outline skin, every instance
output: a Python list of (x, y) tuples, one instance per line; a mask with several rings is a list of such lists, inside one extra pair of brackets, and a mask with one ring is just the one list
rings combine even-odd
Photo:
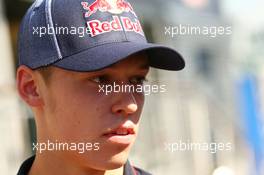
[[(20, 66), (17, 71), (17, 85), (18, 91), (21, 97), (31, 108), (34, 114), (37, 128), (37, 137), (38, 143), (47, 143), (48, 140), (54, 143), (58, 142), (67, 143), (99, 143), (99, 150), (85, 151), (82, 155), (76, 151), (45, 151), (40, 154), (37, 150), (35, 160), (30, 171), (29, 175), (62, 175), (85, 175), (89, 174), (98, 175), (123, 175), (123, 166), (126, 162), (131, 148), (135, 140), (138, 130), (140, 117), (144, 102), (144, 94), (136, 92), (114, 93), (107, 95), (99, 91), (99, 85), (108, 84), (115, 82), (121, 84), (142, 84), (142, 81), (146, 76), (149, 70), (149, 66), (147, 56), (142, 53), (140, 54), (131, 56), (109, 67), (99, 71), (93, 72), (75, 72), (62, 69), (56, 67), (52, 67), (52, 75), (48, 84), (38, 72), (32, 70), (25, 66)], [(135, 136), (130, 144), (126, 145), (109, 142), (102, 134), (121, 125), (129, 125), (134, 127), (135, 131)]]

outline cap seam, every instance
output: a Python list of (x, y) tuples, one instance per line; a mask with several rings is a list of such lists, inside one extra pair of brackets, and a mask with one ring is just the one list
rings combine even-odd
[[(49, 0), (45, 0), (45, 5), (44, 3), (45, 7), (44, 6), (45, 10), (45, 16), (46, 26), (50, 25), (49, 24), (48, 16), (47, 5), (47, 4)], [(52, 38), (48, 35), (48, 39), (51, 43), (54, 49), (56, 50), (56, 48)], [(57, 51), (56, 52), (57, 54)]]
[[(125, 38), (126, 41), (128, 41), (128, 36), (127, 38), (126, 32), (127, 31), (123, 30), (123, 34)], [(118, 17), (120, 21), (121, 19), (121, 15), (119, 13)], [(125, 29), (124, 25), (125, 24), (121, 23), (123, 29)]]
[[(53, 19), (52, 18), (52, 6), (54, 6), (54, 1), (52, 0), (46, 0), (45, 8), (46, 18), (46, 23), (47, 27), (49, 25), (52, 27), (54, 27)], [(57, 57), (60, 59), (62, 59), (62, 56), (58, 41), (56, 34), (54, 33), (52, 36), (52, 38), (49, 37), (49, 38), (52, 42), (53, 46), (54, 46), (57, 54)]]
[(79, 7), (81, 14), (82, 12), (82, 17), (84, 21), (84, 26), (86, 26), (86, 20), (83, 10), (81, 3), (82, 3), (82, 0), (78, 0), (79, 2)]

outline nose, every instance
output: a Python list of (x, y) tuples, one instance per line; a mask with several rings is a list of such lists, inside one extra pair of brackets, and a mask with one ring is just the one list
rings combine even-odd
[(128, 116), (133, 114), (138, 110), (138, 106), (135, 98), (133, 94), (134, 93), (125, 93), (119, 98), (121, 99), (112, 106), (112, 111), (115, 115), (122, 116)]

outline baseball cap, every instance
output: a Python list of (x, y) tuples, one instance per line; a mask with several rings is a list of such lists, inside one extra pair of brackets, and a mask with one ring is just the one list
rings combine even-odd
[(137, 16), (129, 2), (125, 0), (36, 0), (28, 10), (22, 21), (19, 34), (18, 49), (19, 65), (25, 65), (33, 69), (53, 65), (65, 69), (75, 71), (94, 71), (102, 69), (111, 65), (134, 54), (141, 52), (146, 52), (148, 56), (151, 67), (168, 70), (181, 70), (186, 66), (183, 58), (178, 52), (171, 48), (160, 45), (147, 42), (142, 28)]

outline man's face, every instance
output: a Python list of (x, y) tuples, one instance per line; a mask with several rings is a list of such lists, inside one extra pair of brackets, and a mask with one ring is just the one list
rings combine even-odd
[[(52, 75), (48, 84), (40, 83), (39, 90), (44, 102), (42, 117), (36, 117), (37, 125), (39, 132), (39, 137), (44, 143), (48, 139), (53, 142), (82, 143), (98, 143), (99, 150), (85, 151), (82, 155), (76, 151), (61, 151), (55, 154), (62, 156), (66, 159), (75, 161), (84, 166), (88, 166), (95, 169), (114, 169), (122, 166), (126, 161), (130, 150), (135, 140), (138, 130), (140, 116), (144, 101), (144, 94), (139, 92), (112, 92), (107, 95), (99, 89), (104, 85), (109, 85), (115, 83), (121, 85), (141, 85), (149, 70), (148, 60), (145, 54), (139, 54), (128, 58), (109, 67), (99, 71), (93, 72), (74, 72), (52, 67)], [(91, 149), (97, 149), (95, 146)]]

